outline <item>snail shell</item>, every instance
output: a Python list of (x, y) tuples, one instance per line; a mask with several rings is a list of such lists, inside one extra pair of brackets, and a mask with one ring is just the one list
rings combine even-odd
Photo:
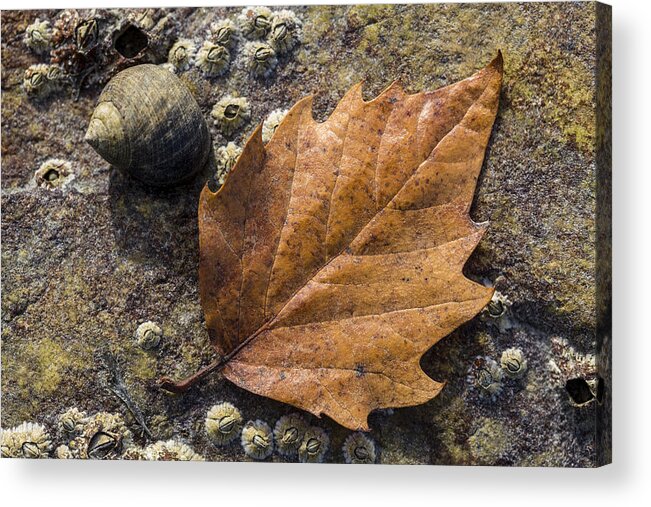
[(126, 171), (141, 182), (156, 186), (168, 186), (188, 179), (201, 169), (207, 160), (211, 145), (208, 127), (197, 103), (189, 91), (174, 74), (163, 68), (150, 64), (143, 64), (126, 69), (110, 80), (101, 94), (90, 121), (85, 139), (101, 157), (111, 164)]

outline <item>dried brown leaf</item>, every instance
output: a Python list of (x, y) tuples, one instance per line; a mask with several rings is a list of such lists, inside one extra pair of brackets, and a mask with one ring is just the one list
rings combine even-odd
[(301, 408), (317, 415), (326, 414), (347, 428), (368, 430), (367, 415), (376, 408), (417, 405), (435, 397), (444, 386), (424, 374), (418, 360), (432, 345), (478, 313), (491, 298), (492, 290), (464, 278), (462, 267), (482, 236), (487, 225), (473, 223), (468, 213), (498, 107), (502, 73), (501, 53), (486, 67), (468, 79), (435, 91), (408, 95), (395, 83), (369, 103), (362, 99), (360, 83), (344, 96), (328, 120), (318, 124), (312, 117), (312, 96), (301, 100), (289, 112), (266, 147), (257, 128), (222, 189), (215, 193), (205, 187), (199, 203), (201, 299), (212, 343), (222, 359), (219, 364), (225, 377), (242, 388)]

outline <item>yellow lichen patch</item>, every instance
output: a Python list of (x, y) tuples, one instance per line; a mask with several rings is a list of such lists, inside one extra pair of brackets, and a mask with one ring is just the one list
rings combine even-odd
[(69, 368), (75, 364), (75, 359), (70, 350), (49, 338), (37, 342), (29, 343), (25, 348), (23, 357), (17, 358), (13, 368), (8, 366), (9, 370), (14, 369), (16, 380), (21, 390), (27, 390), (36, 394), (51, 394), (57, 391), (60, 384), (64, 379)]
[(509, 450), (510, 440), (506, 429), (504, 425), (498, 421), (487, 418), (483, 418), (481, 425), (467, 441), (472, 455), (476, 459), (479, 464), (493, 464), (495, 460), (504, 455)]

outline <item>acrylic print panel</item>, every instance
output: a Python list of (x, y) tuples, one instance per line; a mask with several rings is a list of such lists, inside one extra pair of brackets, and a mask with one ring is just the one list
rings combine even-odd
[(2, 11), (2, 457), (22, 458), (180, 460), (593, 467), (610, 462), (610, 7), (593, 2), (569, 3), (384, 5), (120, 10)]

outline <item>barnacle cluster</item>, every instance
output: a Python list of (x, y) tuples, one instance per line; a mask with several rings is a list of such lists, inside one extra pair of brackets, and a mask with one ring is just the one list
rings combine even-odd
[(272, 74), (278, 63), (278, 56), (287, 54), (299, 44), (302, 37), (302, 22), (292, 10), (282, 10), (273, 12), (266, 7), (245, 7), (237, 18), (242, 34), (251, 41), (244, 46), (244, 54), (247, 66), (252, 74), (257, 77), (266, 78)]
[(377, 455), (375, 442), (370, 437), (365, 434), (360, 432), (356, 432), (348, 436), (344, 442), (342, 449), (345, 462), (349, 464), (370, 464), (375, 463)]
[(243, 420), (240, 412), (233, 404), (226, 402), (222, 402), (215, 405), (208, 411), (205, 423), (206, 433), (212, 443), (218, 446), (226, 445), (236, 439), (239, 435), (242, 428), (242, 424)]
[(311, 426), (306, 429), (304, 436), (298, 451), (299, 460), (303, 463), (322, 463), (329, 446), (329, 438), (325, 430), (316, 426)]
[(264, 121), (262, 129), (262, 139), (264, 143), (268, 143), (271, 138), (282, 121), (288, 113), (288, 109), (275, 109), (270, 113)]
[(502, 369), (498, 363), (489, 357), (475, 357), (467, 376), (467, 381), (471, 388), (472, 388), (483, 397), (487, 397), (493, 400), (502, 392), (503, 386), (503, 374)]
[(215, 152), (216, 158), (216, 169), (215, 180), (219, 185), (223, 185), (224, 182), (227, 175), (235, 164), (243, 149), (230, 141), (227, 145), (218, 147)]
[(127, 460), (171, 461), (205, 461), (205, 458), (188, 445), (182, 442), (174, 440), (168, 440), (166, 441), (158, 441), (144, 448), (133, 446), (126, 449), (121, 458)]
[(74, 179), (74, 174), (70, 162), (60, 159), (52, 158), (43, 162), (34, 174), (35, 181), (38, 186), (50, 189), (61, 188), (65, 187), (70, 182)]
[(241, 439), (242, 446), (246, 455), (252, 458), (260, 460), (268, 458), (273, 453), (273, 437), (272, 430), (266, 422), (260, 420), (248, 421), (242, 430)]
[(78, 459), (117, 459), (125, 449), (132, 444), (132, 434), (119, 414), (113, 414), (106, 412), (99, 412), (86, 419), (78, 435), (67, 443), (71, 456)]
[(3, 429), (1, 435), (0, 450), (3, 458), (48, 458), (52, 445), (50, 436), (44, 426), (40, 424), (29, 422), (23, 422), (22, 424), (10, 429)]
[(217, 128), (226, 136), (230, 136), (246, 122), (250, 119), (250, 108), (248, 100), (244, 97), (236, 97), (229, 95), (224, 97), (215, 104), (211, 111), (211, 115)]
[(308, 425), (304, 418), (298, 413), (283, 416), (277, 421), (274, 427), (274, 437), (277, 449), (280, 454), (288, 457), (296, 455), (305, 435)]
[(47, 20), (42, 21), (37, 17), (34, 22), (29, 25), (26, 29), (24, 37), (25, 44), (32, 50), (37, 53), (44, 53), (50, 50), (52, 37), (52, 29), (49, 21)]
[(195, 54), (196, 48), (191, 40), (187, 39), (179, 39), (172, 46), (168, 54), (168, 63), (176, 70), (183, 71), (190, 67), (190, 63)]
[[(60, 68), (64, 83), (71, 83), (77, 93), (82, 86), (88, 84), (103, 84), (117, 72), (129, 66), (139, 63), (161, 63), (166, 57), (172, 40), (178, 28), (173, 17), (162, 10), (130, 10), (126, 13), (115, 10), (95, 9), (80, 11), (73, 9), (67, 9), (60, 12), (52, 21), (36, 19), (25, 31), (24, 40), (27, 46)], [(32, 88), (24, 87), (29, 90), (40, 83), (32, 83)], [(40, 78), (33, 78), (36, 82)]]
[(23, 80), (23, 88), (29, 97), (44, 98), (50, 95), (60, 89), (64, 81), (64, 76), (63, 71), (59, 66), (52, 64), (34, 64), (27, 68), (24, 73)]
[(151, 321), (146, 321), (148, 322), (141, 323), (136, 330), (135, 337), (137, 343), (143, 350), (150, 350), (158, 347), (163, 333), (161, 328), (155, 323)]
[(221, 45), (209, 41), (205, 41), (197, 53), (195, 64), (207, 77), (216, 77), (225, 73), (228, 68), (230, 61), (230, 55), (227, 48)]

